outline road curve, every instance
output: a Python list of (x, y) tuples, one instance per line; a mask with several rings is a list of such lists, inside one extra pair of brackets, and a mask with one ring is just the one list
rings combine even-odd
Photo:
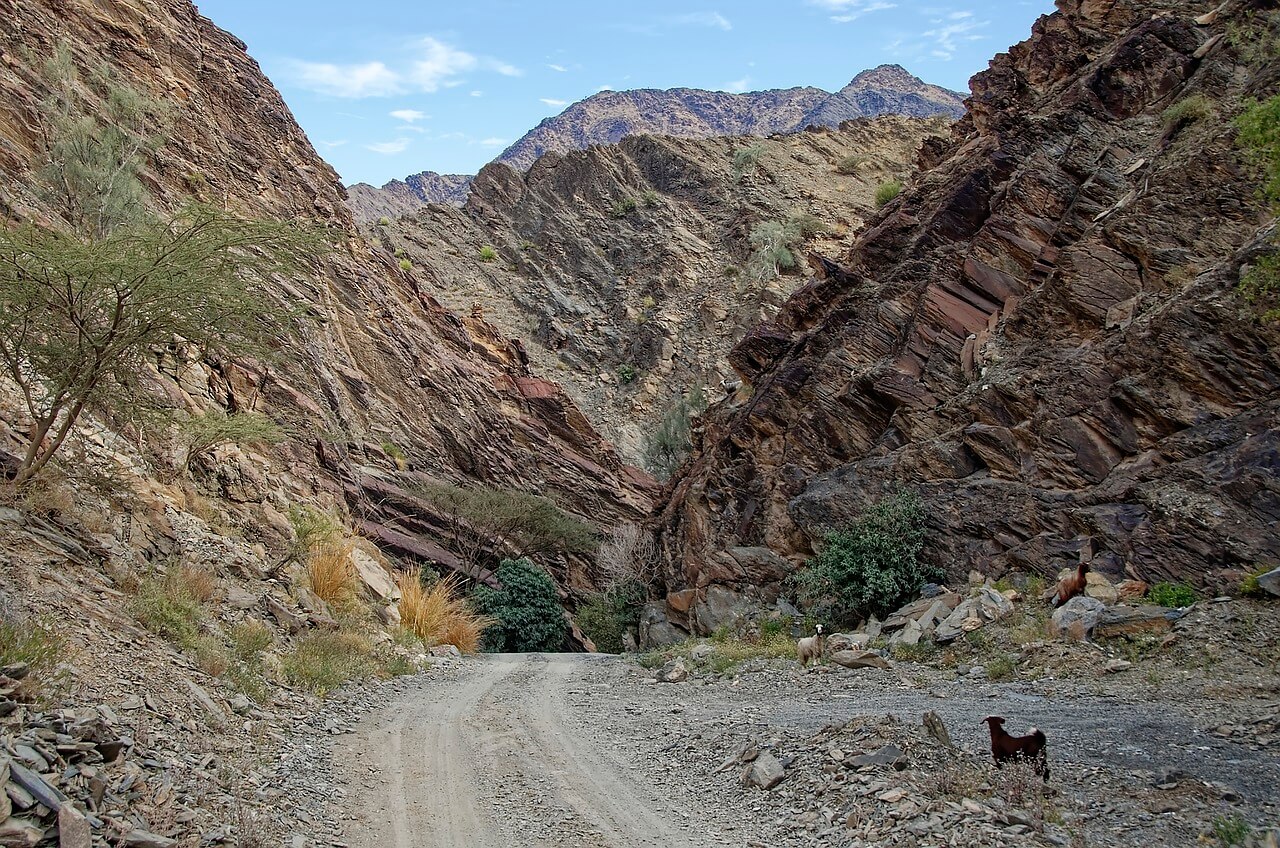
[(493, 848), (524, 844), (589, 848), (692, 848), (708, 844), (688, 834), (682, 815), (658, 794), (649, 792), (646, 779), (628, 769), (625, 761), (574, 728), (565, 694), (579, 684), (587, 663), (600, 660), (584, 655), (486, 655), (457, 683), (425, 683), (367, 717), (354, 733), (341, 740), (349, 795), (343, 805), (353, 817), (343, 837), (352, 848)]

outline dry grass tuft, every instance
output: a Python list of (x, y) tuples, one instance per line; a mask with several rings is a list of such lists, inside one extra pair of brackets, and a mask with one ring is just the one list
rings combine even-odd
[(206, 604), (212, 601), (218, 594), (218, 584), (214, 574), (194, 564), (184, 562), (170, 578), (183, 588), (185, 595), (200, 604)]
[(330, 605), (341, 606), (348, 604), (356, 597), (358, 589), (356, 571), (350, 557), (354, 544), (349, 540), (326, 540), (315, 545), (310, 549), (306, 569), (309, 587), (316, 596)]
[(398, 583), (402, 596), (399, 604), (402, 626), (429, 645), (452, 644), (465, 653), (473, 653), (478, 649), (483, 632), (492, 622), (489, 618), (479, 615), (469, 608), (461, 594), (460, 579), (451, 576), (437, 582), (429, 588), (423, 585), (420, 570), (401, 574)]

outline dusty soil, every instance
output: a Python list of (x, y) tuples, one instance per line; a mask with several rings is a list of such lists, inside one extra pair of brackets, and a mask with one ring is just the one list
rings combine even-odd
[[(1220, 714), (1212, 701), (1154, 706), (1135, 688), (1130, 696), (1100, 689), (1095, 682), (1048, 679), (1000, 684), (952, 678), (923, 666), (900, 663), (894, 671), (830, 669), (802, 674), (793, 663), (749, 663), (734, 676), (655, 685), (646, 671), (623, 659), (577, 655), (488, 656), (408, 686), (335, 742), (334, 761), (347, 790), (345, 841), (355, 848), (379, 846), (696, 846), (930, 844), (927, 820), (918, 842), (862, 842), (855, 834), (869, 795), (891, 799), (890, 827), (905, 803), (925, 812), (979, 819), (948, 845), (1088, 845), (1192, 844), (1217, 821), (1238, 814), (1256, 827), (1276, 824), (1280, 760), (1266, 740), (1218, 738), (1208, 730), (1275, 703), (1234, 699)], [(1052, 823), (1028, 826), (982, 793), (999, 784), (986, 760), (987, 738), (982, 716), (1007, 715), (1014, 733), (1034, 723), (1048, 733), (1053, 777), (1048, 803)], [(872, 725), (876, 743), (897, 740), (908, 754), (906, 770), (850, 770), (827, 756), (835, 745), (853, 753)], [(771, 791), (741, 786), (735, 754), (746, 746), (769, 751), (786, 766), (787, 778)], [(977, 778), (949, 802), (927, 789), (951, 760)], [(925, 710), (935, 710), (945, 721), (958, 749), (931, 747), (916, 729)], [(982, 802), (960, 805), (962, 794)]]

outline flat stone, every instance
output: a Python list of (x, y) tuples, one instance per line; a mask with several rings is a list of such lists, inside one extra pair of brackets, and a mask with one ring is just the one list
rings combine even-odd
[(1276, 568), (1257, 577), (1257, 583), (1259, 588), (1275, 596), (1280, 596), (1280, 568)]
[(897, 746), (890, 744), (883, 747), (875, 752), (853, 756), (845, 759), (845, 766), (852, 768), (879, 767), (890, 767), (900, 771), (905, 769), (908, 764), (906, 756)]
[(429, 648), (429, 654), (434, 657), (441, 658), (460, 658), (462, 655), (460, 650), (455, 646), (451, 644), (435, 645)]
[(773, 755), (767, 752), (761, 752), (744, 770), (742, 776), (742, 783), (749, 785), (753, 785), (766, 790), (772, 789), (782, 781), (786, 775), (785, 770), (780, 761)]
[(58, 813), (58, 848), (92, 848), (92, 837), (90, 824), (87, 818), (71, 803), (64, 803)]
[(375, 598), (387, 603), (398, 601), (402, 595), (395, 581), (385, 568), (372, 556), (359, 548), (354, 548), (351, 552), (349, 557), (361, 581)]
[[(64, 794), (49, 784), (38, 774), (16, 762), (11, 762), (10, 767), (10, 776), (11, 784), (15, 785), (26, 792), (35, 802), (43, 805), (49, 809), (56, 812), (66, 798)], [(15, 798), (15, 804), (19, 801)]]
[(872, 668), (888, 669), (892, 667), (890, 663), (878, 654), (872, 651), (860, 651), (846, 650), (833, 653), (830, 658), (832, 662), (849, 669)]
[(1086, 581), (1085, 595), (1098, 600), (1109, 606), (1117, 603), (1120, 598), (1118, 589), (1110, 583), (1104, 575), (1096, 572), (1087, 572)]
[(0, 846), (7, 848), (34, 848), (42, 839), (44, 835), (44, 829), (31, 819), (16, 817), (11, 817), (0, 824)]
[(176, 840), (138, 829), (136, 829), (124, 835), (118, 843), (123, 848), (170, 848), (176, 844)]
[(1145, 605), (1140, 607), (1118, 606), (1107, 608), (1101, 613), (1093, 632), (1098, 637), (1130, 636), (1146, 633), (1161, 633), (1169, 631), (1178, 614), (1163, 607), (1151, 605)]

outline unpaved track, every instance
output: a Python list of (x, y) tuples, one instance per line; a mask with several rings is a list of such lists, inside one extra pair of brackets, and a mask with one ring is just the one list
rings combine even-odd
[(342, 744), (351, 796), (344, 805), (356, 820), (346, 828), (346, 839), (353, 848), (491, 848), (528, 844), (590, 848), (691, 848), (708, 844), (693, 838), (678, 824), (682, 815), (661, 797), (646, 791), (647, 781), (627, 768), (623, 760), (565, 723), (569, 715), (565, 692), (582, 683), (590, 663), (602, 661), (585, 655), (488, 655), (456, 685), (426, 684), (368, 717)]

